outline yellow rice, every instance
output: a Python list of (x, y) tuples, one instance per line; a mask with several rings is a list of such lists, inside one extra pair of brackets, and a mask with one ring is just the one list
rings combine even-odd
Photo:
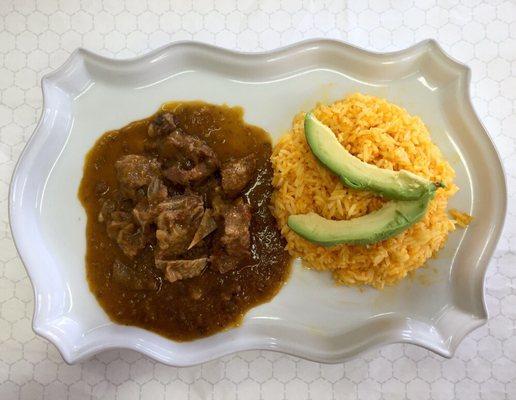
[(382, 168), (396, 170), (405, 169), (434, 181), (443, 181), (446, 187), (438, 189), (424, 219), (399, 235), (370, 246), (350, 245), (339, 245), (325, 248), (303, 239), (287, 227), (288, 215), (315, 212), (327, 218), (338, 220), (356, 218), (378, 209), (386, 201), (370, 192), (354, 190), (343, 186), (338, 178), (318, 163), (312, 154), (305, 140), (303, 125), (304, 113), (299, 113), (293, 120), (292, 128), (274, 148), (272, 157), (275, 192), (272, 199), (272, 207), (287, 243), (287, 249), (292, 256), (301, 257), (312, 267), (319, 270), (331, 270), (336, 283), (348, 285), (369, 285), (378, 288), (397, 282), (413, 270), (420, 267), (443, 246), (450, 231), (454, 230), (454, 221), (448, 218), (446, 211), (447, 201), (458, 189), (453, 183), (454, 171), (431, 140), (428, 130), (419, 117), (410, 115), (402, 108), (376, 97), (359, 94), (354, 94), (330, 105), (319, 104), (314, 110), (316, 117), (333, 130), (341, 143), (353, 154), (362, 160)]
[(449, 213), (452, 217), (455, 224), (462, 228), (465, 228), (472, 222), (473, 218), (472, 216), (466, 213), (462, 212), (459, 211), (455, 209), (450, 209)]

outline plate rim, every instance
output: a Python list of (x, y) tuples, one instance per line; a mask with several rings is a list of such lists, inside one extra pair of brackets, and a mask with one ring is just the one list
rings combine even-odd
[[(156, 360), (170, 365), (187, 366), (201, 363), (243, 350), (272, 350), (319, 362), (338, 363), (358, 355), (366, 350), (394, 343), (410, 343), (427, 349), (447, 358), (452, 358), (462, 339), (473, 330), (486, 323), (488, 316), (485, 300), (485, 280), (487, 268), (501, 236), (506, 216), (508, 198), (506, 176), (499, 152), (472, 104), (470, 91), (471, 71), (469, 67), (447, 54), (435, 40), (431, 39), (424, 40), (404, 49), (391, 52), (373, 52), (338, 40), (314, 38), (294, 43), (271, 50), (256, 52), (246, 52), (229, 49), (206, 43), (186, 40), (169, 43), (145, 54), (127, 59), (115, 59), (103, 56), (82, 48), (75, 49), (61, 66), (43, 76), (41, 82), (43, 98), (41, 113), (33, 133), (26, 143), (16, 163), (9, 188), (8, 201), (9, 224), (15, 246), (30, 279), (34, 294), (33, 330), (39, 335), (44, 337), (56, 346), (67, 363), (77, 362), (103, 351), (126, 348), (138, 351)], [(487, 241), (486, 260), (481, 266), (482, 285), (481, 296), (483, 315), (475, 316), (461, 332), (451, 338), (440, 347), (390, 334), (386, 334), (381, 338), (367, 341), (350, 353), (344, 344), (335, 357), (324, 356), (316, 351), (311, 352), (276, 342), (248, 345), (227, 345), (225, 349), (209, 357), (200, 356), (196, 362), (188, 361), (184, 362), (173, 360), (136, 343), (109, 343), (101, 346), (75, 345), (67, 341), (64, 333), (55, 329), (49, 322), (41, 323), (44, 306), (39, 287), (42, 283), (36, 279), (34, 270), (24, 253), (28, 249), (22, 248), (23, 238), (23, 228), (17, 226), (20, 210), (16, 209), (16, 196), (23, 191), (20, 172), (27, 157), (38, 149), (34, 147), (34, 142), (45, 128), (45, 120), (51, 100), (50, 83), (65, 74), (67, 70), (86, 60), (92, 60), (99, 65), (109, 65), (116, 67), (147, 63), (165, 53), (173, 51), (177, 48), (186, 47), (199, 51), (206, 51), (218, 53), (232, 57), (261, 59), (276, 57), (311, 47), (337, 46), (363, 56), (370, 56), (388, 59), (404, 55), (417, 57), (428, 52), (432, 55), (436, 53), (448, 61), (464, 82), (466, 106), (490, 144), (490, 150), (494, 152), (498, 165), (494, 167), (503, 178), (503, 187), (499, 188), (502, 202), (501, 219), (496, 226), (495, 233)]]

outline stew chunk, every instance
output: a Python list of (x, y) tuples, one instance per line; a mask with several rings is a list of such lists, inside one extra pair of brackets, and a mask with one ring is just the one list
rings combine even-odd
[(248, 184), (255, 175), (256, 165), (256, 161), (255, 156), (252, 154), (242, 158), (231, 160), (223, 164), (221, 168), (222, 186), (223, 189), (226, 194), (231, 197), (237, 196)]
[(173, 115), (172, 113), (164, 113), (157, 116), (152, 123), (149, 124), (148, 130), (148, 134), (150, 137), (154, 137), (167, 135), (176, 129), (176, 126)]
[(107, 233), (111, 239), (115, 240), (125, 255), (131, 258), (134, 257), (145, 247), (146, 243), (143, 233), (136, 225), (133, 220), (131, 214), (123, 211), (114, 211), (109, 216), (107, 226)]
[(217, 156), (211, 148), (202, 140), (193, 136), (186, 135), (176, 130), (171, 133), (164, 139), (161, 149), (161, 153), (166, 156), (169, 155), (177, 159), (174, 164), (164, 171), (164, 176), (172, 182), (181, 185), (188, 185), (191, 183), (199, 181), (209, 176), (219, 168), (219, 162)]
[(201, 221), (204, 211), (202, 198), (195, 195), (180, 195), (172, 197), (169, 201), (163, 202), (158, 205), (159, 215), (157, 219), (157, 226), (156, 237), (158, 241), (159, 248), (169, 257), (180, 255), (187, 250)]
[(170, 282), (174, 282), (178, 280), (194, 277), (200, 275), (206, 266), (208, 259), (206, 258), (199, 258), (201, 259), (187, 260), (171, 260), (169, 261), (159, 260), (156, 262), (156, 266), (164, 271), (165, 278)]
[(250, 245), (251, 245), (250, 232), (251, 214), (249, 205), (239, 198), (235, 203), (225, 208), (223, 215), (223, 233), (220, 238), (217, 251), (212, 256), (211, 260), (213, 267), (221, 273), (225, 273), (247, 264), (251, 262), (251, 258)]
[(115, 164), (116, 172), (120, 187), (129, 197), (134, 197), (135, 191), (144, 186), (149, 185), (154, 178), (160, 175), (160, 163), (156, 160), (152, 158), (140, 155), (133, 155), (122, 156)]

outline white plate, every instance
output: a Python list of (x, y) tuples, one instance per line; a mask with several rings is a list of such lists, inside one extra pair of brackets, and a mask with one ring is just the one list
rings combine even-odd
[[(136, 59), (120, 61), (104, 58), (81, 49), (77, 50), (63, 66), (43, 79), (44, 110), (35, 132), (21, 156), (13, 177), (10, 195), (10, 213), (13, 236), (34, 287), (35, 295), (34, 330), (56, 344), (67, 362), (74, 362), (111, 348), (132, 348), (169, 365), (192, 365), (240, 350), (253, 349), (272, 349), (323, 362), (339, 362), (370, 347), (393, 342), (413, 343), (450, 357), (465, 334), (486, 322), (487, 317), (483, 294), (484, 275), (502, 228), (506, 207), (506, 187), (501, 164), (494, 147), (472, 108), (468, 90), (470, 73), (467, 67), (452, 60), (432, 41), (425, 41), (398, 53), (373, 54), (336, 41), (312, 40), (267, 53), (243, 54), (193, 42), (175, 43)], [(304, 269), (296, 262), (289, 282), (272, 301), (251, 310), (240, 327), (207, 338), (186, 343), (177, 343), (142, 329), (112, 323), (89, 291), (85, 276), (85, 213), (77, 197), (85, 154), (103, 132), (152, 114), (164, 101), (196, 99), (245, 107), (245, 121), (265, 128), (276, 139), (289, 128), (292, 118), (299, 110), (309, 110), (317, 101), (330, 102), (356, 91), (381, 96), (420, 116), (430, 129), (433, 138), (457, 172), (456, 182), (461, 189), (449, 206), (474, 214), (475, 220), (467, 230), (459, 229), (450, 236), (445, 248), (413, 278), (382, 291), (335, 287), (329, 275)]]

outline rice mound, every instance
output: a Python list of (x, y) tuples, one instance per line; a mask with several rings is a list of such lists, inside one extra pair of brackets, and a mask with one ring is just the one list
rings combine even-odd
[(340, 245), (325, 247), (311, 243), (289, 229), (287, 219), (289, 215), (315, 212), (326, 218), (337, 220), (356, 218), (378, 209), (387, 201), (369, 191), (358, 191), (344, 186), (339, 179), (316, 160), (306, 142), (303, 125), (305, 113), (301, 112), (294, 118), (291, 130), (275, 145), (271, 159), (274, 169), (272, 206), (273, 212), (287, 241), (287, 249), (292, 256), (302, 258), (309, 266), (319, 270), (331, 270), (337, 284), (352, 285), (370, 285), (379, 289), (405, 278), (408, 273), (420, 267), (444, 245), (449, 232), (454, 230), (454, 221), (448, 218), (446, 211), (447, 201), (458, 189), (453, 182), (455, 172), (443, 157), (438, 147), (432, 143), (429, 132), (419, 117), (409, 115), (407, 111), (380, 98), (356, 93), (329, 105), (319, 104), (314, 110), (315, 116), (333, 130), (341, 144), (354, 155), (364, 161), (386, 169), (396, 170), (405, 169), (436, 182), (443, 181), (446, 187), (438, 189), (424, 218), (399, 235), (373, 245)]

